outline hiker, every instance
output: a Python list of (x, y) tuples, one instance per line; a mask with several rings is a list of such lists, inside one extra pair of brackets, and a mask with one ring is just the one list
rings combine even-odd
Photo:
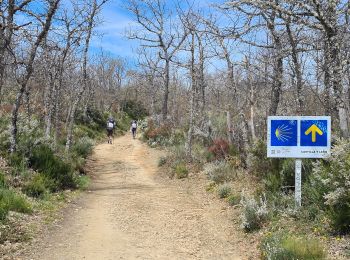
[(131, 123), (131, 130), (133, 138), (135, 139), (136, 135), (137, 125), (137, 121), (135, 120), (134, 119)]
[(115, 121), (112, 116), (110, 116), (107, 121), (107, 129), (106, 127), (107, 131), (108, 143), (112, 144), (113, 131), (115, 127)]

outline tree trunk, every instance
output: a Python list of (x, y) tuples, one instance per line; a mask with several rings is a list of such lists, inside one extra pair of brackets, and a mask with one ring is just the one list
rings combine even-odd
[(196, 85), (195, 64), (195, 50), (194, 43), (195, 45), (195, 40), (193, 32), (192, 31), (191, 38), (191, 68), (191, 92), (190, 111), (190, 115), (189, 128), (187, 136), (187, 140), (185, 145), (186, 155), (191, 161), (192, 159), (192, 145), (194, 129), (194, 122), (196, 110)]
[(275, 55), (276, 55), (275, 59), (274, 70), (274, 78), (272, 87), (271, 98), (271, 103), (269, 113), (272, 116), (276, 115), (277, 113), (278, 106), (280, 101), (280, 97), (282, 89), (283, 79), (283, 62), (282, 49), (282, 45), (279, 38), (275, 40), (275, 46), (276, 50)]
[(229, 109), (227, 112), (226, 110), (226, 114), (227, 128), (227, 139), (229, 144), (232, 145), (233, 143), (233, 132), (231, 119), (231, 115)]
[(52, 96), (55, 86), (55, 78), (50, 71), (50, 81), (46, 89), (45, 94), (44, 100), (45, 110), (45, 138), (47, 139), (51, 138), (50, 137), (52, 122), (52, 111), (54, 108), (53, 104), (52, 106), (53, 101)]
[(168, 57), (166, 57), (165, 64), (165, 72), (164, 97), (163, 101), (162, 114), (163, 121), (164, 123), (167, 119), (168, 111), (168, 107), (169, 89), (169, 84), (170, 78), (169, 80), (170, 74), (170, 61)]
[(291, 54), (292, 60), (294, 67), (294, 71), (296, 79), (296, 83), (297, 103), (297, 114), (302, 116), (304, 108), (302, 90), (303, 86), (302, 79), (302, 73), (301, 68), (298, 57), (297, 43), (294, 38), (293, 34), (290, 27), (290, 21), (286, 21), (286, 28), (289, 40), (291, 47)]

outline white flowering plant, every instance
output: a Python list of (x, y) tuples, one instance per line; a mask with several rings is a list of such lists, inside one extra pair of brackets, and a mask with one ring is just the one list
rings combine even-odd
[(306, 195), (307, 199), (311, 202), (320, 204), (320, 205), (330, 218), (333, 229), (337, 232), (342, 233), (350, 233), (350, 141), (344, 140), (338, 140), (332, 148), (332, 156), (322, 161), (317, 161), (314, 165), (313, 172), (310, 181), (310, 187)]
[(241, 226), (245, 231), (249, 232), (260, 229), (267, 220), (268, 220), (269, 214), (267, 203), (265, 196), (261, 196), (258, 201), (254, 197), (245, 196), (243, 193), (241, 200), (241, 205), (243, 209), (241, 216), (242, 223)]

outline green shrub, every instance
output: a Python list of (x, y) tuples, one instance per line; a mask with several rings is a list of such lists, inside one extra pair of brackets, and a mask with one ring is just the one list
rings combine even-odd
[[(24, 185), (26, 186), (22, 187), (22, 192), (31, 197), (40, 198), (38, 197), (43, 197), (48, 191), (48, 189), (52, 189), (54, 185), (53, 184), (50, 184), (50, 180), (49, 180), (44, 176), (40, 174), (36, 175), (35, 175), (33, 179), (26, 184)], [(51, 182), (52, 183), (52, 179)]]
[(83, 138), (98, 139), (102, 134), (102, 132), (104, 129), (95, 130), (91, 128), (90, 129), (91, 125), (88, 126), (84, 125), (76, 125), (74, 129), (74, 137), (77, 139)]
[(26, 157), (22, 154), (16, 152), (14, 153), (9, 155), (8, 160), (10, 166), (15, 168), (18, 169), (23, 169), (27, 168), (28, 164)]
[(281, 260), (279, 259), (288, 260), (294, 260), (298, 259), (309, 260), (319, 260), (326, 259), (325, 251), (323, 247), (318, 240), (304, 237), (300, 237), (292, 236), (288, 234), (273, 234), (266, 237), (262, 242), (261, 250), (262, 250), (263, 259), (274, 260)]
[(310, 179), (310, 185), (306, 186), (309, 193), (304, 195), (306, 203), (314, 203), (320, 207), (320, 209), (324, 210), (330, 219), (333, 230), (339, 233), (350, 233), (350, 181), (349, 183), (350, 175), (350, 141), (342, 140), (332, 148), (332, 156), (322, 161), (317, 161), (314, 165), (313, 172), (309, 179)]
[(91, 180), (89, 176), (85, 175), (80, 175), (76, 177), (76, 179), (77, 187), (81, 190), (85, 190), (89, 187), (90, 183)]
[(32, 212), (32, 208), (28, 201), (22, 196), (16, 193), (15, 191), (4, 188), (0, 188), (0, 220), (4, 220), (6, 217), (9, 211), (13, 211), (23, 213), (30, 213)]
[(185, 164), (183, 163), (178, 163), (175, 167), (175, 177), (178, 179), (180, 179), (188, 177), (188, 170)]
[(60, 158), (54, 154), (50, 147), (44, 145), (40, 145), (35, 148), (30, 159), (30, 163), (33, 168), (43, 174), (48, 178), (54, 180), (57, 185), (53, 191), (68, 188), (75, 188), (76, 184), (74, 180), (74, 176), (72, 166), (66, 163)]
[(167, 158), (163, 156), (159, 158), (158, 162), (158, 166), (160, 167), (166, 164), (167, 162)]
[(239, 204), (240, 202), (240, 197), (236, 195), (232, 194), (228, 196), (227, 200), (230, 206), (234, 206)]
[(224, 184), (219, 185), (218, 189), (217, 190), (217, 191), (219, 198), (227, 198), (231, 193), (232, 189), (230, 185), (226, 183)]
[(72, 150), (74, 152), (79, 156), (86, 158), (92, 153), (94, 144), (93, 140), (87, 137), (84, 137), (80, 139), (73, 145)]
[(250, 232), (261, 228), (268, 218), (268, 211), (267, 206), (266, 199), (265, 199), (261, 197), (259, 201), (257, 201), (253, 198), (245, 197), (243, 195), (241, 202), (241, 203), (243, 207), (243, 211), (241, 216), (242, 222), (242, 227), (245, 231)]
[[(88, 130), (90, 130), (93, 132), (100, 132), (105, 129), (106, 120), (107, 118), (103, 113), (96, 109), (90, 106), (91, 107), (88, 107), (85, 114), (84, 115), (83, 111), (78, 111), (76, 120), (76, 124), (78, 125), (82, 125), (87, 126)], [(92, 138), (94, 137), (90, 136), (88, 137)]]
[(177, 145), (170, 148), (170, 153), (174, 160), (177, 161), (183, 161), (187, 160), (186, 153), (185, 145)]
[(274, 173), (274, 174), (279, 173), (279, 160), (281, 159), (275, 159), (267, 158), (267, 151), (266, 142), (263, 140), (258, 140), (253, 144), (251, 149), (248, 151), (250, 155), (249, 158), (250, 158), (249, 167), (250, 165), (249, 171), (255, 175), (261, 178), (267, 175), (267, 174)]
[(224, 162), (226, 161), (221, 161), (217, 162), (218, 161), (215, 162), (206, 164), (204, 167), (204, 172), (208, 177), (211, 180), (218, 184), (221, 183), (227, 182), (233, 180), (235, 175), (234, 171), (231, 167), (229, 163)]
[(3, 172), (0, 171), (0, 188), (4, 188), (7, 187), (7, 183), (4, 175)]
[(212, 181), (206, 185), (206, 191), (209, 192), (214, 192), (217, 184), (214, 182)]

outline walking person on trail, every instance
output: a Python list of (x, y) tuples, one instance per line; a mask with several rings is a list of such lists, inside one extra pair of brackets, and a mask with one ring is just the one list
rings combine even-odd
[(107, 129), (106, 127), (107, 133), (108, 143), (112, 144), (113, 136), (113, 132), (116, 124), (115, 121), (112, 116), (109, 116), (109, 117), (107, 121)]
[(131, 123), (131, 130), (133, 138), (134, 140), (136, 136), (137, 125), (137, 121), (135, 120), (134, 119)]

